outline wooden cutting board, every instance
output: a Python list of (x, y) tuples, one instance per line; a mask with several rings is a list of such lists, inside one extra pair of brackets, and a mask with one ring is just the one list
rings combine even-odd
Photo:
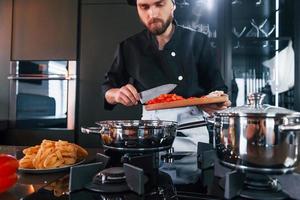
[(191, 106), (208, 104), (217, 103), (222, 103), (228, 100), (228, 97), (226, 96), (221, 96), (219, 97), (205, 97), (199, 98), (187, 99), (170, 102), (153, 104), (146, 105), (145, 108), (148, 111), (155, 110), (166, 109), (182, 107)]

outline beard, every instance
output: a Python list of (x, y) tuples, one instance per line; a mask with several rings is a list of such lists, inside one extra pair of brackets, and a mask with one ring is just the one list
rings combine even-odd
[(162, 19), (158, 18), (155, 18), (151, 19), (148, 23), (145, 23), (143, 22), (146, 27), (151, 33), (155, 35), (159, 35), (163, 34), (172, 22), (173, 21), (173, 17), (170, 15), (166, 21), (165, 23)]

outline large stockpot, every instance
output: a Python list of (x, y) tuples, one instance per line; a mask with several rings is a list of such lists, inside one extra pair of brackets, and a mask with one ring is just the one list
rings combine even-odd
[(90, 134), (90, 133), (99, 135), (102, 141), (104, 147), (111, 149), (122, 151), (130, 152), (131, 151), (135, 152), (156, 151), (166, 150), (171, 148), (176, 135), (177, 123), (172, 121), (150, 120), (111, 120), (107, 121), (102, 121), (96, 122), (97, 127), (82, 127), (81, 132), (86, 134)]
[(280, 174), (293, 171), (299, 163), (300, 125), (300, 115), (294, 111), (279, 107), (262, 104), (263, 94), (256, 93), (248, 96), (249, 104), (244, 106), (230, 108), (219, 112), (215, 113), (214, 126), (214, 143), (218, 157), (222, 164), (232, 168), (247, 171), (262, 173), (271, 173)]

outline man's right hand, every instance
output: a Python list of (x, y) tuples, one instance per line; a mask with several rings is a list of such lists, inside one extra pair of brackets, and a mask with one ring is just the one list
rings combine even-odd
[(140, 100), (140, 97), (136, 89), (133, 85), (129, 84), (125, 85), (120, 88), (114, 88), (109, 90), (105, 93), (105, 97), (108, 103), (112, 104), (116, 104), (118, 103), (122, 104), (126, 106), (130, 106), (137, 105), (139, 100)]

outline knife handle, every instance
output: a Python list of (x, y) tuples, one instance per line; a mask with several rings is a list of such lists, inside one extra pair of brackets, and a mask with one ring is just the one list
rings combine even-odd
[[(129, 77), (128, 85), (129, 84), (134, 85), (134, 81), (135, 82), (133, 77)], [(144, 103), (140, 103), (142, 102), (138, 101), (138, 104), (145, 105), (147, 104)]]
[(134, 85), (134, 78), (133, 77), (129, 77), (128, 85), (129, 84)]

